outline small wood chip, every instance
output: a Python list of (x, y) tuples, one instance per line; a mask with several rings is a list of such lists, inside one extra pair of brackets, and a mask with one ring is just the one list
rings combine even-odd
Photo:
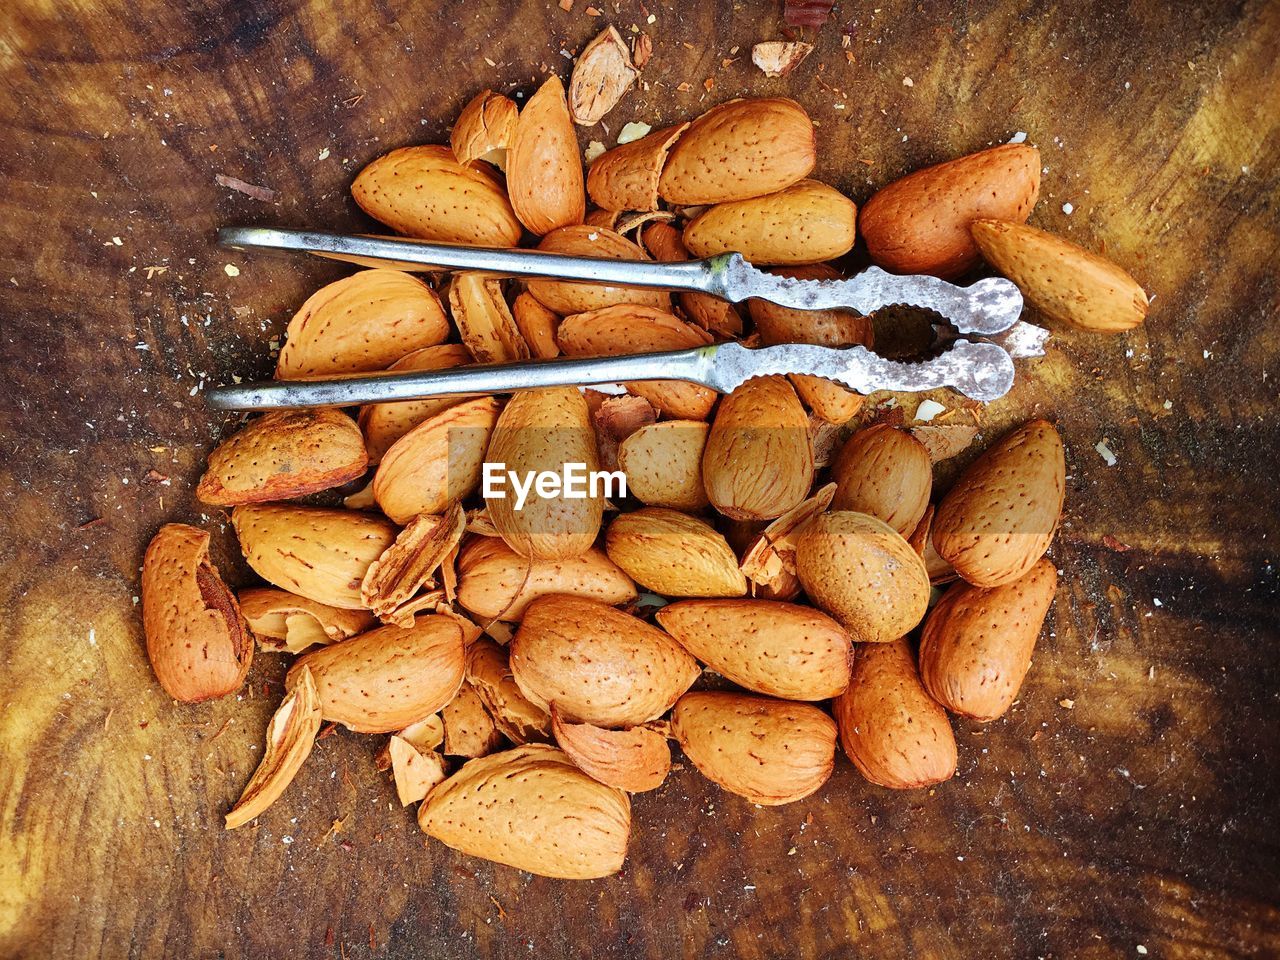
[(224, 175), (219, 173), (214, 176), (217, 184), (263, 202), (273, 202), (277, 195), (276, 191), (264, 186), (253, 184), (237, 178)]

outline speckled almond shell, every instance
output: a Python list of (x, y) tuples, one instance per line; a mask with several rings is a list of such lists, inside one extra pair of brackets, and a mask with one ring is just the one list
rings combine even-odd
[(769, 376), (749, 380), (722, 400), (711, 427), (703, 455), (703, 477), (709, 502), (721, 513), (736, 520), (774, 519), (801, 503), (810, 492), (815, 474), (808, 417), (792, 385), (785, 377)]
[(360, 430), (352, 419), (340, 411), (331, 409), (273, 411), (261, 416), (219, 445), (209, 456), (208, 466), (197, 487), (197, 496), (206, 503), (225, 506), (268, 501), (290, 500), (341, 485), (363, 475), (369, 462)]
[(832, 469), (832, 477), (837, 483), (831, 509), (856, 511), (878, 517), (905, 538), (914, 533), (928, 506), (932, 485), (932, 466), (928, 451), (923, 444), (908, 433), (885, 424), (878, 424), (855, 432), (841, 450)]
[(456, 619), (437, 615), (418, 616), (408, 628), (391, 625), (380, 627), (352, 639), (315, 650), (299, 658), (289, 672), (286, 682), (290, 686), (304, 666), (310, 668), (320, 699), (323, 718), (362, 733), (394, 733), (438, 711), (452, 700), (463, 681), (466, 658), (463, 631)]
[(231, 518), (246, 560), (252, 569), (273, 585), (327, 605), (347, 609), (363, 609), (359, 586), (368, 568), (396, 538), (397, 526), (382, 518), (350, 510), (279, 504), (250, 504), (236, 507)]
[(1033, 650), (1056, 590), (1057, 574), (1053, 564), (1043, 558), (1022, 578), (1004, 586), (986, 589), (960, 582), (949, 588), (927, 617), (922, 634), (919, 659), (922, 681), (931, 695), (950, 711), (985, 721), (1003, 715), (1014, 702), (1030, 665)]
[[(568, 463), (584, 464), (587, 475), (599, 469), (598, 450), (587, 404), (581, 392), (571, 386), (517, 392), (508, 402), (496, 423), (485, 459), (491, 463), (505, 464), (505, 470), (518, 476), (549, 471), (560, 475)], [(602, 495), (573, 498), (562, 495), (543, 498), (532, 489), (522, 509), (517, 509), (516, 491), (504, 488), (505, 497), (485, 498), (491, 523), (514, 552), (538, 561), (578, 556), (591, 548), (601, 527), (604, 503)]]
[(803, 180), (779, 192), (749, 199), (716, 204), (701, 213), (687, 224), (683, 233), (684, 244), (694, 257), (708, 257), (728, 252), (738, 252), (754, 264), (814, 264), (840, 257), (853, 248), (856, 237), (857, 210), (854, 203), (834, 188), (812, 180)]
[(630, 828), (630, 801), (623, 791), (603, 785), (578, 769), (564, 752), (548, 745), (529, 745), (468, 762), (454, 775), (431, 791), (419, 809), (419, 824), (425, 832), (453, 849), (535, 874), (562, 879), (593, 879), (617, 873), (625, 859)]
[[(743, 332), (743, 320), (737, 306), (717, 297), (698, 292), (682, 292), (678, 297), (681, 309), (690, 320), (706, 331), (727, 338), (739, 338)], [(661, 262), (683, 262), (692, 259), (681, 237), (681, 232), (669, 223), (659, 221), (648, 224), (642, 232), (644, 246), (654, 259)]]
[(657, 731), (642, 726), (624, 730), (609, 730), (589, 724), (566, 723), (553, 707), (552, 717), (555, 740), (579, 768), (601, 783), (632, 793), (649, 791), (661, 786), (670, 770), (671, 758), (667, 738)]
[(586, 597), (614, 606), (631, 602), (638, 595), (632, 579), (600, 549), (593, 547), (576, 556), (559, 559), (531, 560), (519, 555), (499, 537), (476, 537), (460, 552), (457, 563), (457, 599), (462, 606), (482, 620), (499, 619), (509, 622), (520, 621), (530, 602), (543, 595), (564, 594)]
[(659, 206), (659, 180), (670, 149), (690, 124), (683, 123), (652, 132), (640, 139), (616, 147), (599, 156), (592, 164), (588, 172), (586, 183), (587, 191), (592, 201), (601, 208), (611, 211), (656, 211)]
[(526, 291), (516, 297), (511, 306), (511, 313), (518, 330), (528, 346), (533, 357), (541, 359), (549, 359), (559, 356), (560, 350), (555, 338), (560, 319), (559, 314), (551, 310)]
[(462, 165), (447, 146), (431, 145), (400, 148), (377, 159), (364, 168), (352, 184), (352, 194), (358, 205), (368, 214), (401, 234), (425, 240), (493, 247), (512, 247), (518, 245), (523, 231), (500, 180), (482, 163)]
[[(625, 303), (642, 305), (664, 310), (670, 309), (670, 295), (662, 291), (641, 288), (547, 280), (531, 279), (527, 285), (529, 293), (544, 306), (562, 316), (590, 311)], [(542, 237), (537, 249), (543, 252), (617, 260), (647, 261), (649, 257), (640, 247), (608, 228), (579, 224), (559, 228)]]
[(1006, 144), (917, 171), (883, 187), (863, 206), (858, 225), (873, 262), (886, 269), (901, 274), (922, 273), (947, 278), (957, 277), (978, 263), (981, 254), (970, 232), (970, 223), (979, 219), (1025, 222), (1038, 197), (1041, 166), (1038, 149), (1024, 144)]
[(984, 259), (1018, 286), (1029, 303), (1053, 319), (1092, 332), (1115, 333), (1130, 329), (1144, 322), (1149, 304), (1144, 290), (1127, 272), (1107, 259), (1051, 234), (1024, 224), (994, 220), (978, 220), (970, 225), (971, 234)]
[(458, 328), (461, 340), (477, 363), (514, 363), (529, 359), (532, 355), (517, 326), (506, 301), (499, 281), (480, 273), (463, 271), (453, 275), (448, 296), (452, 316)]
[(852, 638), (835, 620), (816, 610), (790, 603), (753, 599), (695, 599), (669, 604), (657, 612), (658, 623), (696, 658), (711, 669), (749, 691), (789, 700), (812, 701), (827, 699), (844, 691), (849, 682)]
[(514, 135), (518, 116), (518, 109), (514, 101), (491, 90), (486, 90), (478, 94), (464, 107), (451, 131), (450, 144), (452, 152), (460, 164), (468, 164), (498, 150), (507, 150)]
[(227, 695), (240, 688), (252, 662), (254, 643), (233, 594), (224, 584), (209, 557), (210, 535), (205, 531), (182, 524), (167, 524), (159, 530), (147, 548), (143, 564), (141, 590), (144, 628), (148, 655), (161, 686), (174, 700), (197, 702)]
[(619, 466), (627, 476), (628, 493), (648, 505), (692, 512), (700, 511), (709, 505), (704, 487), (701, 462), (710, 426), (706, 422), (691, 420), (668, 420), (642, 427), (622, 441), (618, 455)]
[[(565, 317), (559, 328), (557, 338), (562, 351), (568, 356), (608, 356), (660, 352), (709, 345), (713, 338), (700, 328), (681, 320), (665, 310), (628, 303)], [(668, 417), (679, 419), (705, 420), (715, 403), (717, 394), (709, 388), (681, 381), (645, 381), (625, 384), (629, 391), (648, 400)]]
[(1033, 420), (1014, 430), (986, 450), (967, 469), (938, 504), (931, 536), (939, 555), (954, 566), (960, 577), (977, 586), (994, 587), (1022, 578), (1048, 549), (1059, 522), (1065, 495), (1065, 463), (1063, 446), (1056, 428), (1046, 420)]
[(833, 769), (837, 732), (835, 721), (813, 705), (735, 693), (699, 691), (685, 694), (672, 711), (671, 729), (685, 754), (704, 775), (729, 791), (761, 805), (779, 805), (794, 802), (814, 793), (827, 781)]
[(450, 325), (436, 293), (415, 277), (393, 269), (364, 270), (325, 286), (308, 298), (289, 323), (277, 363), (276, 378), (289, 379), (382, 370), (414, 350), (442, 343), (450, 334)]
[(500, 402), (491, 397), (480, 397), (463, 401), (434, 414), (416, 426), (394, 443), (383, 457), (373, 480), (373, 495), (382, 511), (398, 523), (406, 523), (420, 513), (440, 514), (475, 491), (480, 483), (485, 453), (500, 411)]
[(896, 640), (918, 625), (925, 615), (930, 594), (929, 579), (923, 561), (904, 538), (879, 519), (863, 513), (839, 511), (822, 514), (802, 529), (796, 539), (796, 568), (799, 579), (811, 601), (839, 621), (859, 642), (880, 643)]
[(803, 107), (794, 101), (780, 97), (726, 101), (706, 112), (692, 123), (669, 153), (660, 179), (659, 190), (662, 199), (676, 205), (699, 205), (752, 198), (780, 190), (808, 176), (816, 161), (816, 140), (813, 125)]
[(529, 99), (520, 112), (507, 157), (507, 185), (512, 206), (520, 222), (532, 233), (541, 236), (558, 227), (583, 223), (586, 206), (583, 171), (576, 134), (568, 108), (563, 83), (553, 73)]
[[(458, 397), (437, 398), (365, 405), (360, 410), (357, 421), (363, 431), (370, 464), (376, 465), (395, 442), (417, 425), (431, 416), (460, 402)], [(388, 369), (394, 371), (439, 370), (468, 364), (473, 360), (463, 344), (441, 344), (414, 351), (393, 363)]]
[(474, 758), (486, 755), (497, 749), (502, 742), (502, 737), (478, 692), (466, 679), (451, 700), (440, 711), (445, 733), (442, 751), (446, 755)]
[(952, 728), (943, 708), (930, 697), (922, 684), (914, 659), (904, 639), (892, 643), (858, 645), (849, 689), (832, 702), (844, 750), (862, 775), (873, 784), (898, 789), (922, 788), (947, 780), (955, 774), (958, 753)]
[[(376, 618), (368, 611), (336, 608), (275, 587), (256, 587), (239, 591), (238, 600), (242, 614), (251, 630), (264, 647), (298, 652), (299, 648), (286, 646), (286, 641), (300, 632), (315, 643), (328, 643), (347, 639), (372, 627)], [(298, 625), (299, 618), (308, 624), (301, 632)]]
[(586, 722), (609, 728), (633, 727), (662, 716), (701, 673), (696, 661), (669, 635), (637, 618), (593, 600), (555, 595), (540, 598), (531, 603), (510, 646), (510, 666), (520, 688), (533, 703), (547, 709), (553, 701), (568, 722)]
[(747, 581), (739, 568), (737, 558), (722, 535), (705, 521), (667, 508), (645, 507), (631, 512), (618, 514), (606, 532), (606, 550), (610, 558), (630, 576), (647, 589), (667, 597), (741, 597), (747, 592)]
[(499, 730), (516, 744), (548, 740), (551, 736), (551, 719), (547, 711), (528, 700), (521, 691), (510, 669), (508, 651), (491, 640), (479, 638), (469, 646), (466, 672), (467, 678), (482, 699)]

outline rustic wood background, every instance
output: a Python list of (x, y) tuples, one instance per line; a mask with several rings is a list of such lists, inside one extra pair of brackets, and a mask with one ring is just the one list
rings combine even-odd
[[(808, 61), (786, 80), (766, 80), (748, 61), (751, 43), (783, 35), (775, 3), (600, 2), (603, 18), (541, 0), (469, 2), (11, 0), (0, 13), (0, 284), (0, 515), (0, 952), (5, 956), (833, 957), (838, 956), (1280, 956), (1280, 725), (1277, 721), (1276, 431), (1280, 5), (1273, 2), (841, 2)], [(268, 344), (308, 292), (345, 271), (335, 264), (229, 254), (211, 245), (215, 227), (236, 222), (367, 229), (346, 192), (355, 171), (400, 144), (442, 141), (463, 102), (483, 87), (526, 92), (608, 22), (653, 36), (647, 83), (608, 117), (610, 143), (624, 121), (681, 119), (732, 95), (788, 93), (820, 122), (821, 175), (859, 199), (904, 171), (1026, 133), (1044, 154), (1043, 192), (1032, 222), (1112, 252), (1156, 295), (1148, 325), (1119, 339), (1063, 334), (987, 417), (987, 436), (1035, 411), (1057, 418), (1069, 447), (1069, 507), (1054, 553), (1065, 577), (1020, 704), (1000, 723), (958, 723), (960, 774), (931, 793), (894, 793), (865, 785), (842, 757), (829, 787), (805, 803), (760, 810), (717, 790), (686, 765), (659, 794), (637, 797), (632, 852), (621, 876), (571, 885), (468, 859), (425, 839), (371, 763), (376, 741), (343, 733), (322, 740), (300, 779), (256, 827), (226, 834), (219, 823), (255, 764), (265, 723), (280, 694), (281, 660), (261, 654), (242, 697), (200, 706), (175, 706), (151, 679), (136, 606), (139, 562), (149, 536), (168, 519), (207, 524), (228, 577), (244, 580), (224, 516), (205, 513), (190, 493), (212, 440), (230, 425), (202, 409), (198, 386), (270, 371)], [(220, 172), (276, 190), (267, 204), (216, 185)], [(1104, 439), (1119, 461), (1109, 468), (1094, 447)]]

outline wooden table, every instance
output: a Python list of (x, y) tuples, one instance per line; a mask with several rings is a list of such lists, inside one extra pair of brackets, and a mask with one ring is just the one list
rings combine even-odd
[[(1280, 951), (1276, 458), (1280, 4), (842, 2), (809, 60), (785, 80), (767, 80), (749, 61), (752, 43), (782, 36), (775, 4), (603, 3), (600, 19), (543, 2), (125, 2), (15, 0), (0, 14), (2, 215), (0, 535), (0, 953), (6, 956), (691, 957), (1276, 956)], [(684, 118), (730, 96), (785, 93), (802, 101), (820, 124), (821, 176), (859, 200), (904, 171), (1026, 133), (1044, 155), (1043, 191), (1032, 222), (1113, 254), (1156, 296), (1148, 325), (1116, 339), (1061, 332), (1046, 359), (1023, 364), (1017, 389), (987, 412), (985, 436), (1037, 412), (1057, 419), (1069, 448), (1068, 513), (1054, 552), (1064, 580), (1020, 704), (1000, 723), (958, 722), (960, 774), (934, 791), (901, 794), (867, 786), (842, 757), (829, 787), (805, 803), (760, 810), (708, 784), (687, 763), (658, 794), (636, 797), (632, 852), (620, 876), (568, 885), (463, 857), (426, 840), (371, 762), (377, 740), (343, 733), (321, 740), (302, 776), (256, 827), (226, 834), (219, 825), (260, 755), (263, 728), (281, 692), (281, 658), (260, 655), (242, 696), (200, 706), (174, 705), (152, 680), (136, 607), (142, 549), (161, 522), (180, 519), (213, 529), (216, 560), (236, 583), (247, 579), (223, 515), (202, 509), (190, 494), (212, 440), (231, 425), (203, 410), (199, 385), (269, 373), (268, 345), (306, 294), (345, 271), (316, 262), (228, 254), (210, 243), (217, 225), (248, 222), (367, 230), (346, 189), (361, 165), (397, 145), (442, 141), (462, 104), (482, 87), (527, 92), (608, 22), (654, 37), (646, 84), (582, 139), (613, 140), (623, 121)], [(279, 198), (266, 204), (216, 185), (217, 173), (272, 187)]]

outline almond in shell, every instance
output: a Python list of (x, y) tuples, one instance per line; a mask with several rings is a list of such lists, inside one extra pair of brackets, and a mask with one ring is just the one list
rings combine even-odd
[(277, 588), (262, 587), (243, 590), (238, 596), (241, 612), (262, 649), (296, 654), (316, 644), (327, 644), (344, 640), (363, 632), (374, 625), (375, 619), (368, 611), (335, 608)]
[(143, 620), (148, 654), (159, 683), (170, 696), (179, 701), (198, 702), (227, 695), (240, 688), (252, 662), (253, 640), (234, 596), (223, 582), (209, 556), (209, 533), (184, 524), (167, 524), (159, 530), (147, 548), (142, 573)]
[(834, 496), (835, 484), (829, 482), (796, 507), (785, 513), (751, 537), (743, 548), (741, 569), (750, 582), (752, 595), (764, 599), (787, 601), (795, 599), (801, 592), (800, 582), (796, 574), (796, 538), (805, 525), (828, 509)]
[(585, 722), (609, 728), (633, 727), (662, 716), (701, 673), (694, 659), (668, 635), (645, 622), (597, 601), (567, 596), (545, 596), (531, 603), (510, 647), (510, 665), (517, 683), (531, 702), (547, 710), (553, 702), (569, 722)]
[(849, 689), (832, 702), (844, 750), (861, 774), (873, 784), (896, 789), (922, 788), (950, 779), (956, 771), (957, 753), (953, 731), (943, 708), (931, 698), (922, 684), (916, 665), (905, 639), (890, 643), (858, 645)]
[(604, 785), (580, 770), (561, 749), (536, 743), (473, 760), (429, 793), (419, 810), (419, 824), (427, 834), (461, 852), (541, 875), (561, 879), (594, 879), (618, 872), (625, 858), (630, 828), (630, 803), (624, 791)]
[[(456, 404), (463, 398), (455, 396), (374, 404), (362, 406), (357, 421), (363, 433), (370, 463), (376, 465), (395, 442), (417, 425), (436, 413)], [(471, 354), (462, 344), (442, 344), (414, 351), (392, 364), (388, 369), (397, 372), (446, 369), (471, 363)]]
[(746, 594), (747, 585), (734, 554), (721, 534), (705, 522), (674, 510), (656, 507), (645, 507), (632, 512), (619, 514), (609, 527), (606, 536), (606, 549), (610, 558), (630, 576), (646, 588), (664, 596), (734, 597)]
[(795, 802), (814, 793), (827, 781), (833, 769), (837, 727), (830, 717), (812, 705), (741, 694), (722, 692), (690, 692), (682, 697), (672, 712), (671, 729), (680, 746), (699, 771), (725, 789), (760, 805), (779, 805)]
[(551, 75), (527, 102), (520, 113), (507, 155), (507, 184), (512, 206), (520, 222), (532, 233), (542, 236), (558, 227), (582, 223), (585, 213), (584, 179), (576, 135), (567, 105), (563, 84), (557, 76)]
[(709, 506), (702, 477), (702, 458), (710, 426), (704, 422), (692, 420), (668, 420), (642, 427), (622, 441), (618, 454), (618, 465), (626, 475), (629, 493), (648, 505), (693, 512)]
[(474, 758), (486, 755), (494, 751), (503, 740), (479, 693), (465, 679), (456, 696), (440, 711), (444, 727), (444, 741), (443, 752), (448, 755)]
[(632, 793), (649, 791), (661, 786), (670, 770), (670, 750), (665, 735), (643, 726), (622, 730), (610, 730), (584, 723), (567, 723), (552, 706), (552, 721), (556, 742), (581, 770), (602, 783)]
[[(669, 309), (670, 294), (652, 289), (544, 279), (528, 281), (528, 292), (547, 308), (561, 315), (576, 314), (624, 303), (644, 305), (658, 309)], [(607, 227), (579, 224), (560, 228), (547, 234), (537, 246), (541, 252), (606, 259), (643, 261), (649, 258), (640, 247)]]
[(500, 282), (480, 273), (463, 271), (455, 274), (450, 284), (449, 297), (450, 308), (462, 341), (478, 363), (511, 363), (529, 359), (531, 353), (519, 330), (503, 295)]
[(927, 448), (909, 433), (881, 423), (856, 432), (841, 450), (831, 473), (838, 486), (832, 504), (833, 509), (861, 512), (879, 518), (904, 537), (910, 536), (919, 524), (928, 505), (932, 486), (932, 466)]
[(528, 292), (523, 292), (516, 297), (511, 306), (511, 313), (516, 326), (533, 356), (539, 359), (549, 359), (557, 357), (560, 352), (556, 339), (556, 333), (560, 320), (560, 316), (545, 306)]
[(450, 143), (453, 154), (459, 163), (465, 166), (476, 160), (488, 160), (500, 168), (505, 166), (506, 152), (514, 136), (518, 114), (516, 104), (509, 98), (486, 89), (467, 103), (452, 129)]
[(521, 691), (510, 668), (507, 650), (490, 640), (483, 639), (473, 642), (468, 650), (467, 679), (484, 703), (499, 731), (516, 744), (546, 741), (551, 737), (551, 719), (547, 711), (531, 702)]
[(749, 199), (716, 204), (692, 219), (684, 229), (683, 242), (694, 257), (708, 257), (728, 252), (737, 252), (754, 264), (814, 264), (840, 257), (852, 249), (856, 236), (857, 211), (854, 203), (834, 188), (812, 180), (803, 180), (778, 192)]
[(596, 159), (588, 171), (586, 186), (591, 200), (601, 208), (611, 211), (656, 211), (659, 207), (659, 182), (661, 173), (670, 149), (690, 124), (683, 123), (652, 132), (640, 139), (613, 148)]
[[(743, 319), (735, 305), (711, 295), (697, 292), (685, 292), (678, 295), (680, 307), (689, 319), (708, 332), (726, 338), (739, 338), (743, 332)], [(645, 248), (654, 259), (663, 262), (683, 262), (692, 259), (682, 240), (680, 231), (667, 222), (655, 222), (646, 226), (641, 235)]]

